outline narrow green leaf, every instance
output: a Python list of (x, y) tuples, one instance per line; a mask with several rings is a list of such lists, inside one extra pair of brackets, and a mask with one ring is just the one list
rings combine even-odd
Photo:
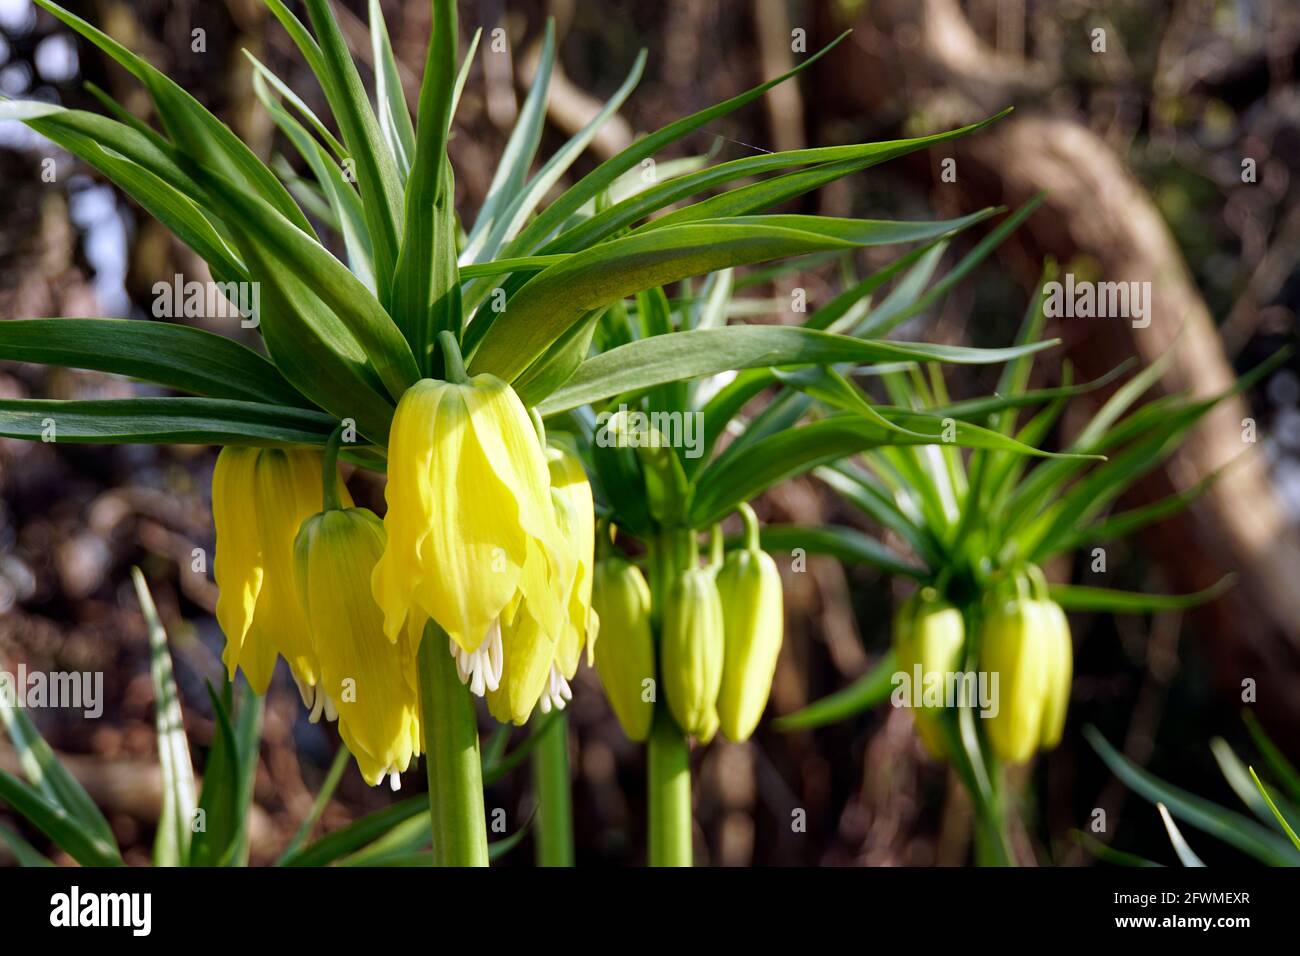
[(7, 827), (0, 825), (0, 842), (7, 846), (15, 861), (20, 867), (53, 867), (54, 863), (38, 851), (17, 833)]
[(978, 349), (920, 343), (865, 341), (842, 335), (791, 326), (737, 325), (716, 329), (703, 329), (644, 339), (621, 346), (585, 361), (565, 384), (538, 404), (543, 415), (551, 415), (627, 392), (639, 391), (669, 382), (700, 378), (729, 370), (815, 364), (880, 362), (901, 360), (940, 361), (962, 364), (992, 364), (1052, 346), (1051, 341), (1007, 349)]
[(1201, 867), (1205, 865), (1186, 842), (1164, 803), (1157, 801), (1156, 806), (1175, 851), (1181, 863), (1187, 867)]
[(468, 261), (478, 261), (491, 256), (493, 251), (484, 247), (500, 216), (522, 189), (539, 146), (546, 119), (546, 110), (555, 54), (554, 18), (548, 18), (545, 25), (540, 52), (530, 88), (499, 161), (461, 255)]
[(283, 378), (275, 367), (260, 355), (226, 337), (193, 328), (161, 322), (114, 319), (44, 318), (0, 322), (0, 359), (115, 373), (208, 397), (303, 407), (307, 402)]
[[(587, 124), (550, 157), (537, 173), (510, 201), (508, 206), (498, 216), (486, 241), (476, 257), (480, 261), (496, 256), (503, 246), (516, 236), (529, 217), (563, 175), (583, 152), (608, 120), (622, 105), (640, 80), (646, 61), (646, 54), (643, 49), (638, 55), (624, 83)], [(466, 299), (471, 303), (477, 303), (483, 291), (481, 287), (470, 292)], [(461, 269), (462, 278), (467, 278), (467, 270)]]
[(134, 443), (280, 445), (324, 445), (336, 424), (329, 416), (313, 411), (218, 399), (165, 397), (111, 400), (28, 400), (0, 399), (0, 435), (17, 439), (80, 443)]
[(450, 331), (459, 337), (462, 321), (456, 257), (456, 224), (453, 174), (446, 150), (457, 72), (458, 21), (455, 0), (433, 0), (433, 23), (418, 110), (416, 149), (405, 191), (405, 224), (393, 283), (392, 308), (423, 375), (435, 373), (434, 344), (439, 331)]
[(8, 803), (13, 810), (39, 829), (57, 845), (83, 866), (122, 866), (123, 862), (115, 845), (107, 842), (90, 831), (84, 824), (33, 787), (5, 771), (0, 770), (0, 799)]
[(94, 842), (117, 852), (116, 841), (108, 822), (80, 783), (62, 764), (22, 708), (18, 706), (5, 693), (0, 693), (0, 722), (14, 747), (23, 773), (44, 800), (64, 811), (79, 824)]
[(1300, 851), (1300, 838), (1278, 808), (1275, 802), (1265, 786), (1260, 780), (1253, 767), (1249, 768), (1250, 776), (1258, 789), (1259, 793), (1272, 813), (1278, 824), (1288, 837), (1297, 851)]
[(155, 720), (162, 788), (162, 808), (153, 851), (154, 866), (181, 866), (189, 862), (196, 803), (194, 773), (166, 634), (144, 577), (139, 568), (132, 568), (132, 579), (148, 632), (150, 647), (150, 671), (155, 697)]
[(259, 196), (309, 235), (314, 235), (310, 224), (287, 191), (274, 175), (232, 131), (175, 82), (86, 21), (48, 0), (36, 0), (39, 5), (100, 49), (134, 75), (148, 90), (164, 124), (178, 146), (199, 161), (232, 178), (244, 188)]
[(848, 687), (819, 700), (797, 712), (777, 718), (772, 725), (780, 731), (805, 730), (840, 721), (860, 712), (877, 706), (889, 698), (893, 688), (893, 676), (897, 669), (897, 662), (894, 653), (891, 649), (865, 674)]
[(419, 794), (369, 814), (338, 830), (328, 834), (309, 846), (279, 860), (276, 865), (298, 867), (316, 867), (328, 865), (368, 845), (402, 823), (420, 814), (428, 814), (428, 798)]
[(383, 137), (394, 157), (399, 175), (403, 182), (407, 181), (416, 151), (415, 131), (407, 105), (396, 60), (393, 53), (387, 28), (379, 0), (369, 0), (369, 20), (375, 76), (378, 120)]
[(1153, 803), (1163, 802), (1178, 819), (1231, 845), (1269, 865), (1288, 866), (1300, 863), (1300, 855), (1277, 836), (1252, 820), (1166, 783), (1133, 763), (1120, 753), (1092, 726), (1084, 726), (1084, 736), (1118, 779), (1145, 799)]
[(420, 376), (416, 362), (398, 327), (360, 279), (317, 242), (301, 232), (257, 197), (246, 195), (225, 180), (198, 169), (195, 176), (227, 205), (240, 224), (236, 229), (239, 243), (255, 279), (278, 284), (285, 293), (290, 275), (311, 290), (312, 295), (327, 307), (365, 355), (366, 365), (372, 369), (395, 402)]
[(611, 159), (607, 160), (563, 194), (523, 231), (506, 252), (511, 256), (530, 253), (585, 204), (607, 188), (624, 173), (661, 149), (696, 129), (727, 115), (761, 96), (769, 90), (811, 66), (847, 36), (846, 32), (788, 72), (737, 96), (668, 125), (655, 133), (636, 141)]
[(766, 551), (787, 552), (799, 549), (807, 553), (830, 555), (847, 564), (865, 564), (889, 573), (920, 579), (929, 575), (929, 570), (902, 556), (876, 539), (855, 529), (838, 526), (823, 526), (781, 525), (764, 525), (761, 531), (762, 544)]
[[(344, 38), (326, 0), (307, 0), (308, 15), (318, 41), (310, 45), (301, 31), (289, 29), (321, 84), (353, 164), (374, 251), (376, 280), (381, 302), (386, 302), (397, 261), (402, 224), (402, 187), (395, 160), (383, 141), (379, 126)], [(276, 14), (288, 29), (287, 17)]]
[(229, 866), (233, 856), (238, 833), (246, 825), (241, 811), (240, 790), (240, 753), (229, 711), (232, 694), (231, 685), (226, 684), (224, 694), (220, 696), (208, 685), (209, 700), (213, 709), (215, 738), (207, 755), (197, 806), (201, 826), (195, 827), (191, 839), (189, 860), (191, 866)]
[(1114, 613), (1145, 613), (1157, 611), (1186, 609), (1214, 600), (1235, 584), (1235, 574), (1227, 574), (1213, 585), (1200, 591), (1184, 595), (1159, 595), (1079, 585), (1059, 584), (1050, 584), (1051, 598), (1067, 610), (1086, 611), (1100, 611)]
[(1253, 741), (1273, 773), (1283, 784), (1291, 799), (1300, 802), (1300, 773), (1266, 734), (1254, 713), (1249, 710), (1243, 710), (1242, 718)]

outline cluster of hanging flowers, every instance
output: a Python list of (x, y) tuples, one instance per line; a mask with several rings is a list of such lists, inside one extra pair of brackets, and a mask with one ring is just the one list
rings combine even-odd
[[(1041, 569), (1031, 565), (992, 588), (983, 600), (976, 659), (982, 672), (998, 677), (996, 707), (981, 721), (992, 753), (1003, 763), (1024, 764), (1039, 750), (1052, 750), (1062, 738), (1067, 712), (1072, 672), (1072, 638), (1064, 610), (1049, 597)], [(922, 686), (942, 686), (950, 676), (961, 672), (967, 655), (965, 621), (961, 610), (943, 598), (933, 586), (919, 589), (899, 607), (893, 621), (893, 642), (900, 672), (909, 676), (916, 674)], [(944, 704), (935, 702), (915, 709), (914, 724), (925, 749), (938, 760), (949, 756), (943, 729)]]
[(783, 599), (780, 575), (774, 560), (760, 548), (758, 518), (747, 503), (739, 509), (745, 524), (744, 544), (723, 556), (720, 529), (714, 526), (711, 558), (705, 566), (688, 565), (664, 584), (658, 649), (655, 645), (652, 621), (653, 594), (639, 569), (619, 555), (603, 557), (596, 569), (594, 602), (606, 635), (595, 649), (595, 664), (615, 714), (630, 740), (647, 740), (653, 719), (654, 679), (657, 664), (668, 707), (680, 730), (707, 744), (719, 730), (732, 742), (746, 741), (754, 731), (767, 703), (783, 637)]
[(501, 722), (525, 723), (533, 711), (563, 708), (572, 695), (569, 684), (586, 649), (590, 658), (599, 624), (592, 606), (594, 522), (592, 493), (580, 461), (564, 448), (546, 446), (539, 427), (508, 384), (488, 373), (467, 377), (453, 346), (445, 349), (448, 380), (422, 379), (399, 400), (390, 431), (386, 518), (354, 506), (336, 473), (337, 434), (325, 451), (225, 447), (213, 477), (213, 505), (218, 543), (214, 569), (220, 592), (217, 615), (227, 640), (223, 660), (231, 676), (241, 668), (255, 691), (264, 694), (278, 655), (287, 661), (313, 720), (337, 718), (341, 735), (370, 785), (389, 777), (394, 786), (422, 747), (416, 656), (423, 636), (446, 641), (461, 678)]

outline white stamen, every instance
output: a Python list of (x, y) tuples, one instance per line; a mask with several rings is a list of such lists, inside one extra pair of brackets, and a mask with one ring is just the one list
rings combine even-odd
[(389, 778), (390, 787), (393, 792), (397, 792), (400, 791), (401, 785), (400, 776), (398, 772), (394, 770), (390, 773)]
[(495, 620), (477, 649), (472, 652), (466, 652), (453, 640), (449, 639), (450, 652), (456, 661), (458, 675), (462, 683), (468, 684), (472, 693), (481, 697), (488, 691), (495, 691), (499, 688), (503, 667), (503, 648), (499, 620)]
[(552, 663), (547, 686), (539, 701), (539, 706), (543, 714), (549, 714), (552, 709), (563, 710), (567, 702), (572, 699), (572, 691), (566, 679), (555, 664)]
[(326, 696), (317, 688), (311, 688), (313, 701), (310, 705), (309, 722), (313, 724), (318, 723), (325, 708)]

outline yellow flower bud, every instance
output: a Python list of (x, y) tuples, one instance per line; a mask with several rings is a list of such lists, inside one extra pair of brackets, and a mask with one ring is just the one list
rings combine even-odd
[(748, 739), (754, 731), (767, 703), (782, 641), (784, 620), (782, 583), (775, 561), (758, 547), (758, 528), (752, 510), (744, 506), (748, 537), (746, 546), (727, 555), (717, 575), (717, 586), (723, 611), (725, 646), (722, 681), (717, 707), (721, 730), (728, 739), (738, 742)]
[(598, 562), (595, 571), (593, 594), (593, 607), (600, 620), (600, 636), (595, 645), (595, 664), (607, 697), (626, 735), (633, 741), (644, 741), (649, 737), (654, 711), (653, 697), (646, 699), (646, 682), (655, 678), (654, 641), (651, 626), (651, 593), (643, 575), (637, 567), (620, 557), (609, 557)]
[(1065, 613), (1056, 602), (1048, 600), (1040, 603), (1044, 620), (1044, 638), (1051, 658), (1049, 664), (1049, 685), (1042, 725), (1041, 747), (1046, 750), (1054, 748), (1060, 741), (1063, 734), (1070, 694), (1072, 676), (1073, 650), (1070, 628)]
[(714, 570), (705, 568), (691, 568), (680, 574), (669, 586), (662, 615), (662, 676), (669, 709), (682, 730), (703, 740), (711, 736), (718, 726), (717, 701), (721, 684), (725, 643), (723, 614)]
[(1040, 746), (1051, 748), (1060, 740), (1067, 707), (1072, 664), (1069, 630), (1061, 609), (1051, 601), (1019, 597), (997, 603), (985, 617), (981, 640), (981, 666), (986, 672), (999, 674), (999, 705), (997, 715), (985, 719), (985, 728), (994, 754), (1008, 763), (1026, 763)]
[[(311, 450), (228, 446), (220, 452), (212, 479), (212, 501), (217, 540), (214, 573), (219, 590), (216, 615), (226, 639), (223, 661), (231, 678), (241, 668), (255, 693), (265, 694), (279, 653), (289, 664), (306, 704), (319, 714), (323, 702), (315, 697), (320, 669), (294, 582), (293, 555), (295, 537), (303, 521), (321, 509), (323, 455)], [(345, 505), (352, 504), (345, 487), (339, 489)]]
[(415, 670), (414, 649), (409, 639), (390, 643), (383, 630), (383, 614), (370, 592), (369, 576), (385, 547), (383, 522), (365, 508), (329, 509), (306, 520), (297, 536), (294, 549), (297, 590), (320, 666), (319, 692), (337, 714), (339, 730), (367, 782), (373, 785), (408, 768), (412, 756), (420, 752), (419, 698), (410, 676)]
[[(893, 621), (893, 641), (899, 670), (913, 680), (920, 676), (922, 690), (929, 675), (938, 673), (946, 683), (948, 675), (961, 670), (965, 633), (961, 611), (946, 601), (932, 588), (926, 587), (917, 591), (898, 608)], [(939, 714), (924, 706), (915, 710), (913, 716), (917, 731), (927, 751), (937, 759), (943, 759), (947, 753), (939, 723)]]

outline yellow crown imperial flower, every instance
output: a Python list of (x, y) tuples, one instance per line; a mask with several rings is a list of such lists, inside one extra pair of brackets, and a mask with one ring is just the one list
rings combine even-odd
[[(294, 584), (293, 557), (294, 539), (303, 521), (321, 508), (323, 455), (311, 450), (228, 446), (220, 452), (213, 476), (212, 501), (217, 544), (213, 570), (219, 590), (216, 615), (227, 641), (222, 659), (231, 677), (241, 668), (255, 693), (266, 693), (278, 653), (288, 662), (304, 700), (317, 719), (328, 703), (316, 690), (320, 668)], [(342, 488), (347, 505), (353, 503)]]
[(480, 695), (499, 686), (503, 663), (501, 614), (519, 598), (546, 635), (558, 635), (564, 608), (551, 582), (561, 573), (559, 544), (545, 455), (527, 411), (509, 385), (489, 373), (466, 378), (458, 353), (444, 342), (450, 381), (422, 380), (407, 390), (399, 401), (390, 431), (386, 516), (387, 546), (372, 575), (373, 594), (384, 612), (384, 630), (395, 642), (410, 618), (431, 618), (446, 632), (462, 678)]
[(1068, 625), (1060, 608), (1048, 599), (1017, 595), (1014, 599), (997, 601), (986, 616), (981, 633), (981, 668), (999, 676), (999, 706), (996, 715), (985, 718), (985, 727), (992, 750), (999, 759), (1011, 763), (1025, 763), (1040, 747), (1049, 748), (1059, 742), (1067, 708), (1072, 666), (1072, 653)]
[(645, 741), (649, 735), (654, 713), (653, 698), (647, 700), (644, 693), (647, 680), (653, 681), (655, 674), (655, 655), (651, 619), (651, 591), (640, 570), (622, 557), (612, 556), (600, 560), (596, 565), (593, 592), (593, 607), (599, 616), (601, 633), (595, 647), (595, 664), (607, 697), (625, 734), (633, 741)]
[(716, 568), (688, 568), (670, 582), (662, 613), (661, 657), (664, 687), (670, 711), (683, 731), (707, 743), (718, 726), (717, 701), (722, 679), (725, 642), (723, 612), (716, 582)]
[[(942, 598), (934, 588), (923, 587), (907, 599), (897, 610), (893, 621), (892, 634), (899, 672), (907, 675), (909, 681), (920, 681), (921, 699), (928, 680), (947, 681), (948, 675), (960, 670), (965, 637), (964, 621), (960, 610)], [(940, 709), (923, 706), (914, 711), (914, 723), (924, 746), (933, 757), (942, 759), (947, 751), (938, 721)]]
[(414, 650), (409, 641), (390, 642), (385, 635), (383, 613), (372, 597), (368, 577), (383, 551), (386, 538), (382, 522), (371, 512), (363, 508), (328, 509), (306, 520), (297, 536), (294, 550), (297, 591), (308, 622), (320, 667), (319, 693), (324, 694), (337, 712), (339, 731), (368, 783), (374, 786), (387, 776), (397, 790), (398, 776), (421, 749), (418, 694), (410, 676), (415, 670)]
[(720, 728), (728, 739), (738, 742), (748, 739), (756, 727), (768, 700), (783, 636), (784, 613), (781, 578), (774, 559), (759, 548), (758, 522), (752, 509), (746, 503), (740, 509), (745, 522), (746, 534), (745, 547), (729, 552), (716, 577), (724, 618), (725, 650), (718, 710)]

